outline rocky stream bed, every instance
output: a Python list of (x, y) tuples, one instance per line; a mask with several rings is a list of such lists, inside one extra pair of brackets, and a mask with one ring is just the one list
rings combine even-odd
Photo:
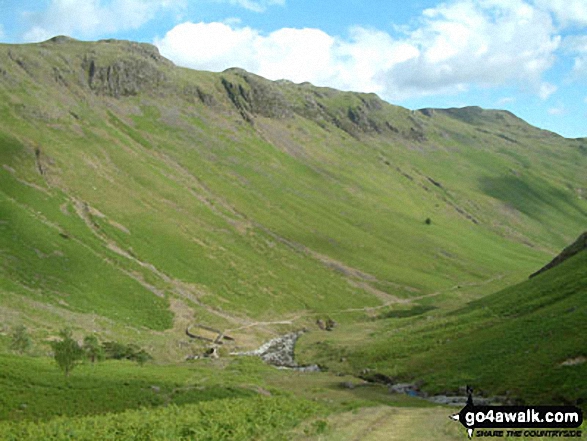
[[(258, 356), (265, 362), (280, 369), (287, 369), (305, 372), (320, 372), (321, 368), (317, 365), (299, 366), (295, 360), (295, 344), (304, 331), (296, 331), (275, 338), (265, 343), (257, 349), (252, 351), (231, 353), (231, 355), (242, 356)], [(468, 397), (466, 394), (454, 395), (430, 395), (420, 390), (419, 386), (415, 383), (394, 383), (393, 380), (380, 374), (364, 375), (365, 384), (370, 384), (374, 383), (385, 384), (389, 389), (391, 393), (398, 393), (420, 398), (439, 404), (457, 406), (462, 407), (466, 405)], [(493, 397), (489, 398), (479, 397), (475, 397), (473, 402), (477, 405), (502, 404), (507, 401), (504, 397)], [(348, 383), (348, 388), (354, 388), (361, 386)]]

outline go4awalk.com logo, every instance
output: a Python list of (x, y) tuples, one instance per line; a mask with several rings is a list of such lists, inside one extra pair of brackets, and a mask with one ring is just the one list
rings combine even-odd
[(458, 414), (453, 414), (450, 418), (461, 423), (466, 428), (470, 439), (475, 435), (479, 437), (534, 437), (581, 438), (583, 432), (577, 429), (583, 422), (582, 410), (574, 406), (475, 406), (472, 397), (472, 389), (468, 388), (468, 400), (466, 405)]

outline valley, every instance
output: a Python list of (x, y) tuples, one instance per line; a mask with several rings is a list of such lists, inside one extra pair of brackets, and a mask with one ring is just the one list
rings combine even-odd
[[(434, 427), (447, 439), (463, 439), (465, 431), (446, 417), (455, 409), (389, 391), (390, 383), (415, 383), (423, 393), (455, 395), (468, 383), (481, 396), (501, 396), (507, 403), (587, 405), (587, 374), (587, 254), (581, 246), (555, 266), (529, 279), (587, 230), (587, 139), (568, 139), (530, 125), (509, 112), (477, 108), (408, 110), (385, 102), (376, 96), (282, 81), (273, 82), (236, 68), (217, 73), (178, 68), (151, 45), (117, 40), (86, 42), (59, 36), (39, 44), (0, 45), (0, 382), (4, 391), (0, 403), (0, 439), (38, 439), (49, 434), (64, 440), (73, 429), (78, 439), (91, 439), (101, 427), (103, 440), (118, 434), (117, 439), (185, 439), (428, 439)], [(125, 359), (80, 364), (66, 380), (53, 360), (50, 342), (67, 326), (79, 341), (89, 334), (101, 341), (138, 345), (154, 358), (140, 367)], [(296, 363), (321, 366), (321, 373), (278, 370), (255, 358), (230, 355), (253, 350), (275, 337), (304, 330), (295, 347)], [(23, 324), (33, 344), (23, 355), (10, 349), (12, 331)], [(218, 358), (201, 357), (215, 340)]]

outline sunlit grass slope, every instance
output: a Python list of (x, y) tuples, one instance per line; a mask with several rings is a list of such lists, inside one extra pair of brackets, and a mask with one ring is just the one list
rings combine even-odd
[(587, 308), (587, 252), (583, 251), (560, 265), (524, 282), (450, 310), (436, 309), (422, 305), (386, 312), (369, 322), (339, 330), (327, 338), (318, 334), (310, 335), (302, 340), (302, 355), (318, 359), (335, 370), (358, 372), (367, 368), (400, 381), (417, 379), (429, 393), (457, 392), (458, 388), (470, 383), (480, 393), (493, 396), (499, 395), (533, 404), (568, 403), (584, 405), (587, 401)]
[[(309, 436), (327, 432), (330, 428), (324, 419), (329, 415), (355, 411), (362, 407), (389, 406), (414, 409), (433, 405), (410, 397), (390, 394), (386, 387), (328, 373), (307, 373), (278, 370), (253, 357), (243, 357), (163, 365), (148, 363), (143, 366), (121, 361), (109, 361), (92, 365), (88, 363), (78, 366), (67, 380), (57, 369), (53, 360), (0, 354), (0, 386), (3, 392), (0, 403), (0, 439), (157, 439), (195, 439), (202, 440), (295, 439), (294, 435)], [(355, 384), (356, 388), (344, 387), (340, 384)]]
[(396, 298), (410, 298), (503, 276), (518, 281), (581, 231), (587, 211), (584, 174), (587, 163), (585, 140), (568, 140), (530, 126), (507, 112), (466, 109), (413, 112), (385, 103), (373, 94), (359, 94), (284, 82), (271, 82), (235, 68), (219, 74), (177, 68), (149, 45), (116, 41), (88, 43), (58, 38), (38, 45), (0, 45), (0, 292), (8, 325), (23, 321), (33, 326), (52, 326), (44, 319), (23, 315), (13, 300), (18, 296), (59, 309), (66, 318), (86, 314), (139, 330), (159, 331), (173, 327), (170, 299), (180, 299), (199, 321), (226, 329), (246, 326), (253, 322), (382, 305)]

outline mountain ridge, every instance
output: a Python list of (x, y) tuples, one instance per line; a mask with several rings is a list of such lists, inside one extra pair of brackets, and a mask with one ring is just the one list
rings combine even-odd
[[(320, 96), (336, 94), (346, 94), (358, 98), (354, 107), (349, 107), (346, 114), (326, 114), (331, 122), (340, 126), (343, 130), (347, 129), (353, 134), (357, 131), (348, 129), (350, 123), (354, 123), (363, 132), (398, 132), (387, 120), (383, 124), (367, 117), (367, 111), (378, 111), (384, 106), (398, 107), (408, 112), (417, 112), (430, 117), (436, 112), (445, 114), (467, 122), (472, 122), (482, 114), (498, 119), (513, 118), (530, 127), (532, 126), (509, 111), (496, 109), (483, 109), (477, 106), (471, 106), (460, 108), (425, 108), (412, 111), (389, 103), (374, 93), (352, 92), (341, 91), (328, 87), (315, 86), (307, 82), (297, 84), (287, 80), (269, 80), (240, 68), (234, 67), (218, 73), (222, 79), (222, 74), (232, 74), (242, 78), (249, 88), (245, 89), (242, 84), (232, 84), (227, 80), (223, 85), (236, 108), (242, 111), (238, 95), (246, 101), (245, 109), (262, 116), (282, 118), (292, 116), (291, 107), (279, 112), (279, 104), (284, 104), (285, 100), (279, 98), (279, 94), (275, 94), (275, 90), (280, 88), (266, 85), (290, 87), (298, 89), (309, 89), (315, 95)], [(146, 64), (130, 65), (128, 71), (137, 78), (126, 78), (125, 64), (115, 63), (97, 67), (91, 58), (92, 50), (84, 58), (82, 67), (88, 74), (88, 85), (96, 92), (119, 96), (133, 95), (139, 92), (138, 83), (147, 83), (145, 89), (162, 86), (161, 82), (165, 80)], [(162, 55), (154, 44), (133, 42), (128, 40), (105, 39), (94, 42), (77, 40), (67, 36), (59, 35), (40, 43), (16, 45), (2, 44), (7, 47), (24, 46), (50, 47), (54, 45), (80, 45), (89, 47), (93, 45), (108, 45), (123, 49), (128, 54), (160, 63), (169, 67), (177, 67), (172, 61)], [(302, 105), (294, 107), (297, 114), (307, 117), (325, 109), (316, 109), (319, 105), (308, 96), (309, 100)], [(211, 104), (209, 96), (202, 96), (202, 92), (195, 91), (202, 103)], [(128, 80), (130, 88), (124, 90), (124, 80)], [(236, 95), (231, 96), (231, 88), (238, 89)], [(279, 103), (272, 103), (271, 98), (276, 99)], [(264, 95), (269, 95), (269, 104), (266, 99)], [(185, 94), (189, 95), (190, 91), (185, 90)], [(415, 132), (417, 127), (411, 127)]]
[[(581, 142), (552, 136), (504, 112), (473, 109), (455, 111), (412, 111), (386, 103), (377, 96), (281, 81), (273, 82), (237, 68), (214, 74), (177, 67), (161, 57), (153, 46), (123, 41), (81, 42), (59, 37), (51, 41), (32, 45), (0, 45), (0, 144), (1, 248), (8, 257), (0, 267), (1, 295), (16, 322), (36, 304), (52, 305), (52, 319), (34, 313), (27, 320), (40, 329), (72, 316), (79, 325), (93, 315), (103, 321), (99, 332), (129, 334), (125, 327), (151, 330), (143, 336), (163, 352), (169, 338), (183, 339), (181, 324), (190, 316), (215, 329), (247, 328), (237, 338), (249, 345), (287, 325), (246, 326), (259, 323), (291, 322), (293, 326), (307, 326), (315, 315), (341, 311), (345, 321), (368, 308), (451, 290), (453, 286), (521, 280), (584, 229), (586, 187), (583, 176), (587, 161)], [(18, 305), (22, 297), (36, 303)]]

